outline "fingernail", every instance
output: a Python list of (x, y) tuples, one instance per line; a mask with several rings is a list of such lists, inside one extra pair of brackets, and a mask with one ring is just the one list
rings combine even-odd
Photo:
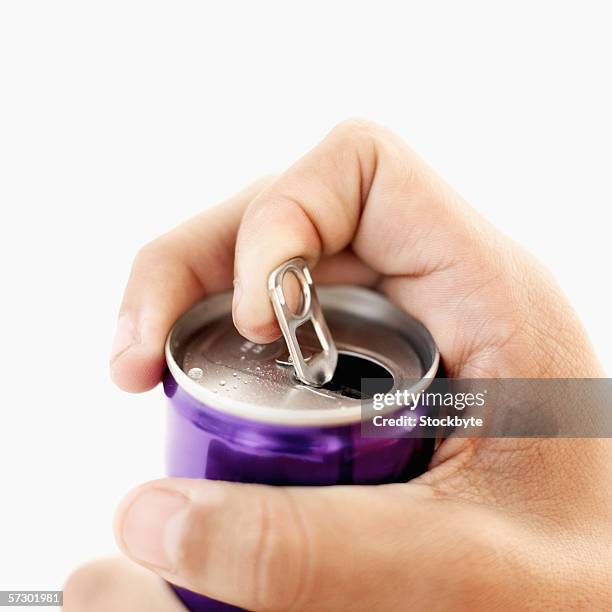
[(237, 308), (240, 301), (242, 295), (242, 291), (240, 282), (237, 277), (233, 282), (234, 288), (233, 298), (233, 302), (232, 306), (234, 311)]
[(111, 351), (111, 364), (123, 353), (132, 346), (140, 342), (136, 328), (129, 315), (124, 314), (119, 317)]
[(242, 291), (240, 282), (238, 278), (233, 280), (234, 289), (233, 294), (232, 311), (234, 323), (238, 328), (237, 318), (237, 314), (239, 305), (242, 295)]
[(161, 489), (150, 489), (137, 497), (127, 511), (123, 523), (122, 535), (124, 544), (133, 558), (164, 570), (171, 570), (173, 566), (173, 551), (176, 547), (176, 541), (184, 515), (182, 511), (186, 509), (189, 501), (183, 494)]

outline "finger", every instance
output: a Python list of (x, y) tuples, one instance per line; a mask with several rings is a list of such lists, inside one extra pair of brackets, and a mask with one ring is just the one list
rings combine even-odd
[(342, 610), (349, 601), (352, 610), (405, 609), (411, 604), (422, 608), (426, 600), (423, 592), (412, 582), (406, 581), (406, 568), (413, 562), (424, 585), (436, 589), (438, 600), (444, 602), (444, 589), (454, 583), (445, 577), (445, 586), (440, 586), (440, 567), (450, 567), (464, 555), (466, 545), (477, 556), (480, 551), (478, 545), (462, 534), (463, 513), (458, 510), (456, 530), (448, 538), (443, 533), (449, 517), (440, 518), (442, 506), (427, 487), (412, 484), (371, 487), (282, 487), (181, 479), (167, 479), (146, 484), (132, 492), (123, 502), (116, 515), (115, 532), (119, 546), (128, 556), (176, 584), (247, 609), (302, 610)]
[(167, 583), (148, 570), (124, 558), (98, 559), (77, 569), (68, 579), (63, 589), (63, 612), (107, 612), (111, 611), (132, 612), (184, 612), (184, 608)]
[(313, 273), (314, 281), (318, 284), (350, 284), (371, 287), (375, 286), (380, 280), (380, 275), (365, 264), (350, 250), (346, 250), (328, 258), (322, 259)]
[(267, 277), (273, 269), (291, 257), (302, 256), (314, 267), (322, 256), (329, 257), (351, 246), (354, 252), (369, 268), (379, 274), (417, 276), (428, 275), (462, 261), (467, 253), (482, 242), (481, 219), (443, 184), (423, 162), (396, 137), (380, 127), (362, 122), (348, 122), (333, 130), (324, 141), (258, 195), (247, 208), (238, 234), (235, 265), (236, 282), (240, 289), (234, 304), (234, 319), (241, 332), (252, 340), (263, 342), (272, 340), (278, 333), (267, 294)]
[(230, 288), (232, 281), (235, 238), (244, 209), (269, 180), (256, 183), (224, 203), (197, 216), (141, 249), (134, 262), (121, 307), (111, 358), (111, 375), (117, 385), (127, 391), (139, 392), (151, 388), (159, 382), (164, 366), (164, 343), (170, 328), (178, 316), (206, 294)]
[[(159, 573), (162, 577), (187, 588), (248, 609), (304, 609), (313, 607), (332, 608), (334, 603), (359, 600), (351, 590), (364, 587), (362, 575), (392, 555), (394, 537), (384, 531), (376, 533), (377, 543), (355, 539), (356, 534), (372, 531), (376, 511), (382, 511), (384, 502), (368, 488), (352, 487), (312, 489), (272, 487), (177, 479), (168, 479), (145, 485), (129, 495), (119, 508), (116, 519), (116, 536), (120, 547), (128, 556)], [(349, 513), (354, 519), (349, 530), (346, 519)], [(337, 584), (345, 585), (342, 594), (338, 593)], [(392, 488), (384, 499), (389, 500), (394, 494)], [(366, 559), (367, 567), (359, 565), (359, 559)], [(346, 560), (337, 564), (339, 555)]]

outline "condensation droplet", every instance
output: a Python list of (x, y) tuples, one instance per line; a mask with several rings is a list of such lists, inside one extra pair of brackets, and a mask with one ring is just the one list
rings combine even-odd
[(203, 371), (201, 368), (193, 367), (195, 368), (191, 368), (188, 372), (188, 376), (193, 379), (195, 380), (199, 380), (203, 375)]
[(233, 385), (233, 388), (236, 389), (239, 387), (237, 385)]
[(260, 371), (261, 369), (261, 367), (260, 366), (256, 366), (256, 371)]
[(237, 372), (233, 372), (232, 375), (233, 377), (237, 377), (238, 376)]
[(219, 383), (220, 386), (224, 386), (226, 385), (226, 381), (224, 380), (220, 380)]

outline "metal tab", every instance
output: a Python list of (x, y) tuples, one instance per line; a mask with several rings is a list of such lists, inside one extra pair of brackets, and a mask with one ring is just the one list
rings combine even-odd
[[(338, 358), (337, 349), (323, 315), (310, 272), (304, 258), (293, 258), (280, 266), (270, 274), (268, 282), (269, 295), (289, 352), (297, 378), (305, 384), (319, 387), (329, 382), (333, 377)], [(305, 358), (296, 336), (297, 329), (309, 320), (312, 324), (322, 350), (312, 355), (310, 359)], [(283, 284), (286, 273), (293, 273), (301, 286), (301, 303), (298, 308), (299, 312), (294, 313), (288, 305), (284, 292)]]

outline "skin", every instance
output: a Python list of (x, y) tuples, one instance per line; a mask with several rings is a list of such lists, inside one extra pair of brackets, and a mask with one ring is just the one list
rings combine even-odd
[[(612, 499), (611, 446), (608, 440), (588, 439), (448, 439), (438, 449), (427, 473), (409, 483), (379, 486), (281, 487), (167, 478), (142, 485), (128, 495), (117, 510), (114, 533), (128, 559), (97, 561), (76, 571), (65, 584), (65, 611), (182, 609), (161, 578), (245, 608), (261, 610), (341, 610), (610, 609), (612, 605)], [(135, 260), (122, 305), (111, 368), (113, 379), (123, 389), (137, 393), (157, 385), (164, 367), (163, 342), (174, 320), (205, 295), (234, 287), (233, 319), (240, 333), (256, 342), (268, 342), (280, 336), (266, 291), (267, 275), (290, 257), (305, 256), (319, 283), (340, 282), (373, 286), (422, 321), (432, 331), (451, 377), (599, 377), (604, 375), (581, 324), (548, 273), (535, 260), (476, 213), (391, 132), (361, 120), (340, 124), (314, 149), (281, 176), (259, 182), (218, 207), (205, 212), (143, 248)]]

